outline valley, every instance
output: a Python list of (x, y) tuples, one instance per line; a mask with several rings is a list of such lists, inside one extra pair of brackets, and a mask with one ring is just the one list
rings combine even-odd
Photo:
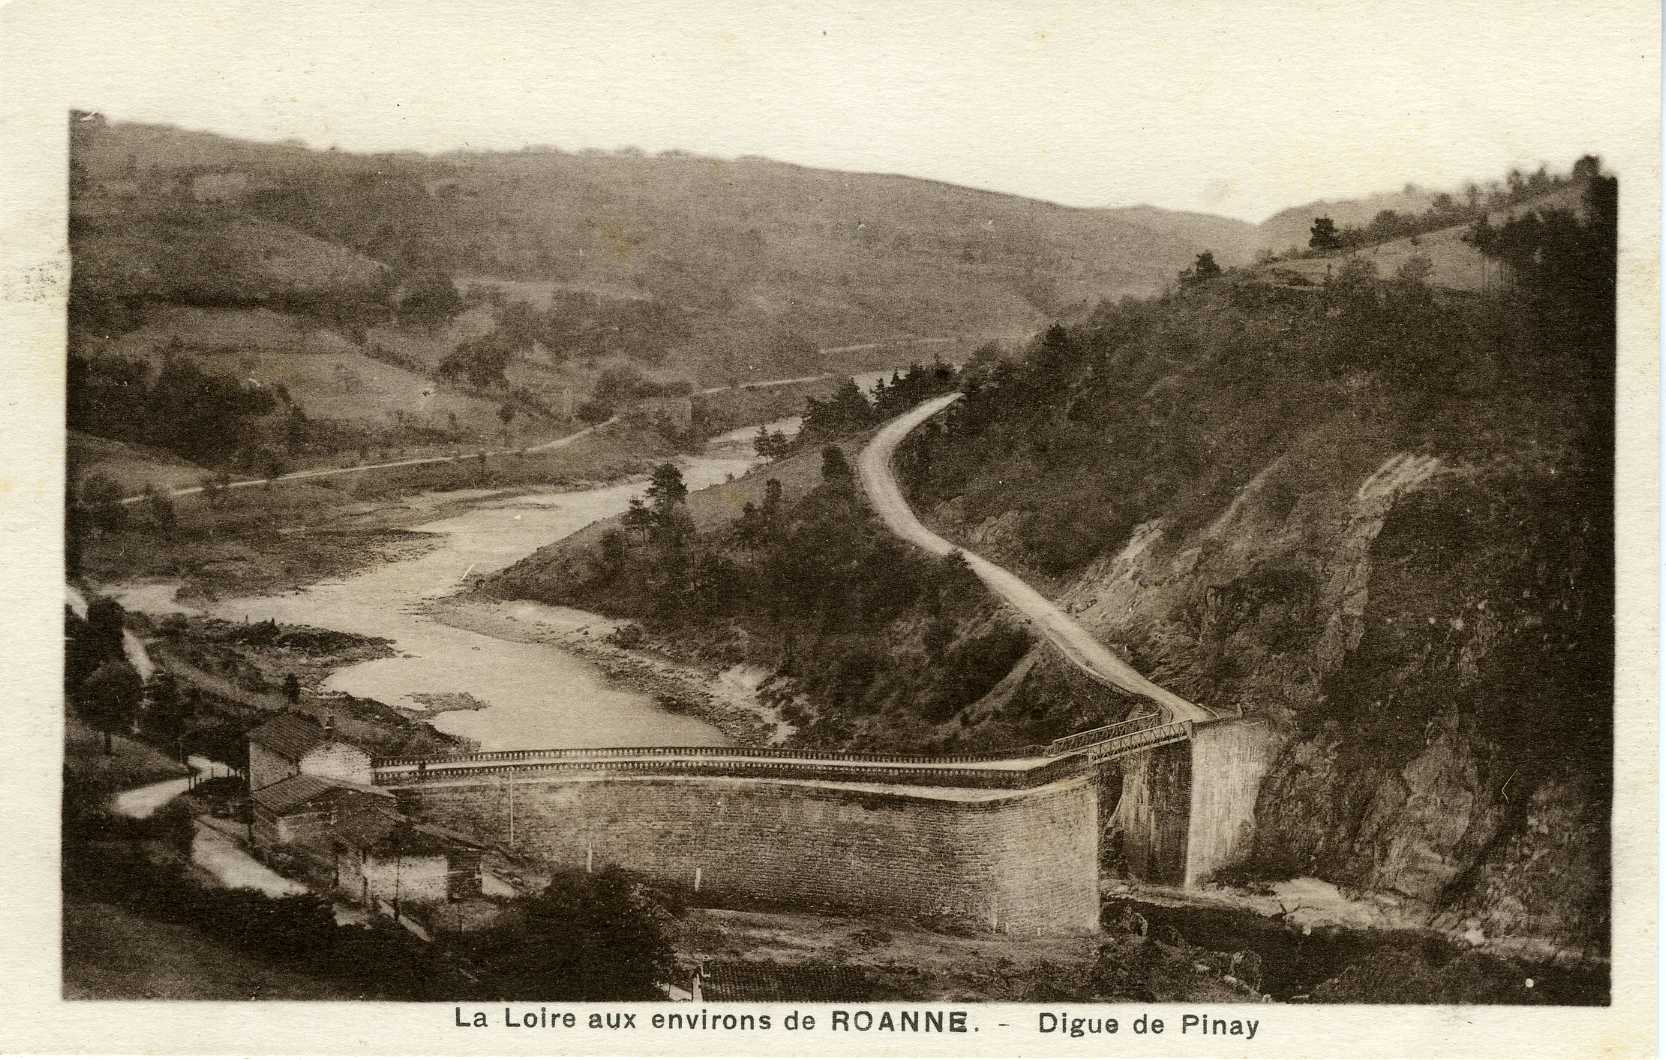
[[(761, 776), (803, 835), (838, 819), (883, 877), (896, 806), (931, 803), (941, 914), (853, 917), (835, 901), (775, 904), (711, 882), (745, 873), (702, 862), (654, 899), (681, 961), (737, 962), (777, 978), (836, 965), (846, 988), (911, 999), (1603, 1002), (1607, 996), (1613, 736), (1613, 183), (1590, 157), (1461, 198), (1417, 190), (1335, 204), (1335, 246), (1315, 214), (1305, 251), (1285, 213), (1262, 225), (1140, 207), (1086, 211), (928, 181), (669, 153), (338, 154), (99, 119), (77, 125), (73, 176), (67, 580), (96, 601), (71, 619), (70, 708), (168, 751), (248, 768), (244, 732), (297, 713), (363, 750), (408, 813), (425, 800), (492, 829), (506, 798), (505, 835), (473, 838), (500, 893), (475, 899), (524, 928), (570, 891), (597, 902), (596, 841), (669, 811), (614, 790), (678, 799), (720, 772), (710, 761), (561, 789), (554, 771), (610, 768), (565, 750), (754, 748), (704, 826), (719, 837)], [(1000, 932), (1050, 901), (996, 881), (972, 918), (970, 802), (1057, 798), (1093, 807), (1084, 831), (1041, 852), (1088, 865), (1092, 937), (1058, 960)], [(154, 826), (107, 820), (114, 795), (178, 784), (198, 823), (225, 808), (142, 751), (100, 768), (84, 727), (68, 756), (66, 827), (88, 851), (166, 862), (207, 888), (166, 812)], [(449, 990), (525, 988), (496, 928), (421, 950)], [(81, 874), (71, 924), (78, 948), (133, 947), (135, 904), (97, 930), (99, 904), (128, 900)], [(125, 680), (112, 628), (148, 643), (165, 678), (116, 711)], [(1163, 744), (1114, 761), (1078, 757), (1113, 737), (1165, 727)], [(477, 768), (496, 785), (480, 806), (425, 789)], [(1059, 769), (997, 798), (1011, 763)], [(967, 789), (920, 794), (932, 769), (965, 770)], [(329, 996), (329, 983), (274, 977), (271, 989)], [(157, 945), (207, 952), (186, 927)], [(1193, 873), (1192, 838), (1217, 859)], [(851, 776), (897, 759), (890, 780)], [(1213, 744), (1196, 730), (1253, 735)]]

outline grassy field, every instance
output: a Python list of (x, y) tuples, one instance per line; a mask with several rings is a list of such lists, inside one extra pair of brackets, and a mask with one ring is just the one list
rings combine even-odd
[(123, 495), (132, 495), (151, 485), (161, 489), (173, 489), (197, 486), (213, 472), (166, 451), (129, 444), (71, 430), (67, 436), (68, 459), (71, 466), (81, 468), (86, 472), (104, 475), (121, 486)]
[(74, 715), (66, 713), (64, 750), (66, 771), (97, 786), (101, 790), (117, 791), (189, 774), (189, 770), (178, 761), (148, 744), (120, 735), (112, 737), (112, 754), (106, 756), (103, 751), (104, 735)]
[(227, 491), (215, 500), (199, 494), (175, 500), (179, 528), (164, 535), (143, 512), (135, 512), (126, 530), (102, 532), (84, 541), (81, 573), (101, 584), (151, 578), (184, 581), (187, 592), (215, 596), (279, 592), (426, 548), (426, 536), (408, 532), (409, 527), (443, 518), (453, 508), (447, 493), (466, 490), (536, 488), (565, 489), (612, 480), (643, 470), (653, 453), (669, 459), (673, 451), (661, 441), (622, 430), (591, 434), (564, 448), (531, 454), (400, 468)]
[[(145, 326), (112, 340), (104, 349), (111, 354), (142, 358), (158, 368), (169, 353), (191, 356), (207, 370), (270, 387), (283, 386), (310, 418), (342, 420), (391, 431), (406, 425), (440, 431), (456, 429), (490, 439), (499, 432), (498, 403), (444, 386), (427, 375), (373, 358), (336, 331), (299, 316), (262, 309), (161, 306), (149, 311)], [(433, 368), (457, 343), (480, 331), (480, 321), (468, 314), (431, 334), (423, 329), (376, 329), (371, 340)]]
[[(1431, 285), (1455, 290), (1476, 291), (1499, 282), (1498, 263), (1487, 261), (1481, 253), (1461, 240), (1468, 225), (1459, 225), (1412, 237), (1397, 239), (1335, 257), (1280, 261), (1256, 270), (1264, 275), (1285, 271), (1296, 273), (1315, 284), (1321, 284), (1349, 258), (1357, 258), (1373, 265), (1381, 278), (1388, 279), (1409, 259), (1420, 255), (1428, 259), (1433, 269), (1428, 279)], [(1519, 216), (1537, 209), (1579, 209), (1582, 189), (1574, 185), (1511, 209), (1494, 211), (1488, 215), (1490, 223), (1496, 226), (1512, 215)]]
[(63, 995), (66, 1000), (93, 999), (217, 1000), (238, 1001), (269, 999), (302, 1000), (351, 1000), (351, 996), (333, 983), (301, 973), (271, 968), (267, 963), (191, 927), (146, 920), (118, 906), (65, 895), (63, 910)]

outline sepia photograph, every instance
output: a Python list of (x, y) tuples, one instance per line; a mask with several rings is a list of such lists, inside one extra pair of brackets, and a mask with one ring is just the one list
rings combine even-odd
[[(467, 1029), (533, 1028), (520, 1046), (560, 1052), (560, 1029), (713, 1033), (725, 1048), (800, 1052), (781, 1013), (813, 1012), (838, 1049), (906, 1050), (978, 1030), (980, 1005), (1015, 1005), (1029, 1048), (1258, 1050), (1298, 1006), (1610, 1010), (1617, 950), (1654, 936), (1654, 688), (1617, 695), (1618, 411), (1631, 385), (1653, 446), (1656, 351), (1620, 355), (1622, 253), (1655, 261), (1621, 226), (1658, 202), (1658, 99), (1604, 113), (1604, 71), (1625, 59), (1658, 74), (1656, 11), (1619, 3), (1587, 20), (1557, 5), (608, 5), (352, 6), (303, 3), (93, 19), (30, 46), (79, 58), (57, 86), (50, 158), (64, 257), (52, 340), (34, 345), (61, 499), (43, 509), (53, 551), (26, 591), (62, 614), (42, 638), (62, 679), (43, 692), (55, 893), (40, 915), (58, 946), (50, 990), (65, 1003), (225, 1001), (258, 1019), (277, 1002), (421, 1002), (438, 1051), (468, 1048)], [(1617, 732), (1643, 736), (1630, 881), (1647, 931), (1617, 933)], [(6, 12), (20, 32), (73, 25), (55, 4)], [(1647, 1023), (1614, 1056), (1652, 1052), (1653, 985)]]

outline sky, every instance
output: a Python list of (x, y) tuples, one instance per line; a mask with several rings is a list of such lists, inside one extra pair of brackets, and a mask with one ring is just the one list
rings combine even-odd
[(1311, 199), (1500, 177), (1510, 166), (1566, 168), (1583, 152), (1623, 157), (1643, 135), (1636, 107), (1615, 106), (1619, 66), (1646, 64), (1654, 39), (1636, 28), (1646, 4), (1452, 0), (1387, 3), (980, 3), (975, 0), (793, 4), (636, 2), (312, 3), (112, 5), (16, 2), (0, 9), (13, 49), (38, 76), (11, 76), (11, 89), (121, 118), (354, 150), (555, 147), (681, 149), (725, 157), (753, 154), (819, 167), (910, 174), (1088, 207), (1139, 204), (1214, 212), (1253, 221)]

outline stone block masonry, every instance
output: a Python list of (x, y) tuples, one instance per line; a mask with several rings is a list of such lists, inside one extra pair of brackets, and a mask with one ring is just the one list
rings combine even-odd
[(1122, 790), (1115, 817), (1123, 837), (1123, 850), (1130, 873), (1136, 878), (1157, 883), (1182, 884), (1186, 870), (1194, 771), (1190, 743), (1178, 743), (1158, 748), (1123, 760)]
[(1213, 873), (1247, 859), (1253, 851), (1256, 803), (1262, 780), (1272, 761), (1273, 737), (1266, 723), (1255, 718), (1197, 726), (1189, 745), (1193, 780), (1188, 813), (1184, 887), (1195, 887), (1208, 882)]
[(1024, 790), (957, 789), (707, 776), (565, 775), (522, 780), (513, 786), (514, 842), (510, 841), (510, 788), (499, 778), (399, 785), (402, 806), (428, 820), (493, 842), (554, 868), (620, 866), (693, 887), (712, 900), (760, 901), (854, 913), (868, 912), (954, 921), (1003, 932), (1051, 935), (1090, 934), (1098, 930), (1098, 793), (1093, 777), (1085, 773)]
[(1270, 763), (1270, 735), (1264, 721), (1233, 719), (1196, 725), (1189, 740), (1123, 759), (1121, 798), (1115, 813), (1129, 870), (1138, 879), (1193, 888), (1206, 883), (1213, 874), (1245, 859), (1253, 849), (1255, 803), (1262, 779)]

